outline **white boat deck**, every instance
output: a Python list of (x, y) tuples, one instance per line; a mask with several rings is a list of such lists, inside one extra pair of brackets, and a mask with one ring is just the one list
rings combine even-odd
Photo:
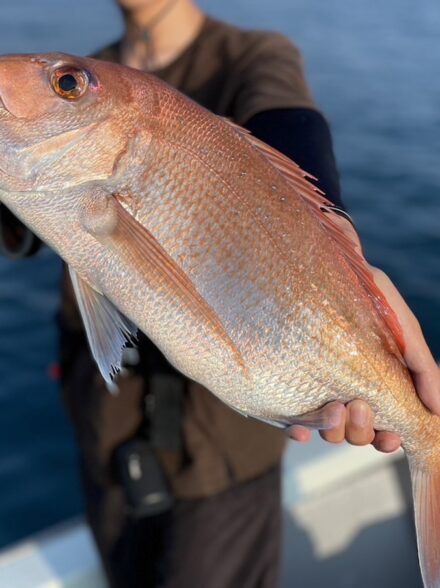
[(0, 556), (0, 588), (106, 588), (106, 583), (102, 575), (97, 554), (88, 527), (81, 521), (76, 521), (34, 538), (25, 541), (10, 549), (3, 552)]
[[(291, 444), (285, 458), (284, 488), (285, 534), (282, 588), (320, 588), (324, 585), (334, 588), (416, 588), (421, 586), (418, 569), (413, 527), (410, 513), (408, 480), (402, 455), (382, 456), (370, 448), (356, 448), (346, 445), (331, 448), (316, 438), (309, 447)], [(106, 584), (101, 572), (98, 558), (89, 532), (83, 521), (76, 521), (23, 542), (0, 553), (0, 588), (105, 588)]]

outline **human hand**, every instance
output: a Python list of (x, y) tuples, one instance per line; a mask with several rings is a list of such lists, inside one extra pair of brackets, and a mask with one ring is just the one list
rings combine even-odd
[[(412, 376), (417, 394), (428, 409), (440, 417), (440, 371), (426, 343), (418, 321), (386, 274), (380, 270), (369, 266), (375, 281), (396, 314), (401, 327), (405, 344), (404, 359)], [(374, 416), (368, 404), (358, 398), (350, 402), (345, 406), (338, 402), (332, 402), (322, 408), (322, 419), (330, 419), (335, 425), (330, 429), (320, 431), (321, 437), (330, 443), (339, 443), (345, 440), (354, 445), (365, 445), (371, 442), (377, 450), (387, 453), (397, 450), (400, 446), (400, 438), (397, 434), (381, 431), (375, 431), (373, 426)], [(296, 441), (305, 442), (310, 439), (311, 433), (306, 427), (295, 425), (289, 430), (289, 436)], [(351, 223), (342, 218), (340, 222), (345, 234), (353, 240), (357, 249), (361, 250), (360, 241)]]
[[(376, 433), (373, 426), (374, 416), (368, 404), (360, 399), (356, 399), (345, 405), (336, 401), (330, 403), (323, 407), (319, 412), (323, 422), (332, 422), (331, 428), (323, 429), (319, 431), (322, 438), (331, 443), (340, 443), (345, 440), (354, 445), (364, 445), (375, 442), (376, 436), (383, 433)], [(289, 430), (289, 435), (293, 440), (301, 442), (308, 442), (311, 437), (311, 431), (306, 426), (295, 424)], [(386, 433), (385, 440), (381, 440), (382, 446), (379, 450), (386, 451), (395, 451), (400, 445), (400, 440), (398, 436), (390, 433)]]

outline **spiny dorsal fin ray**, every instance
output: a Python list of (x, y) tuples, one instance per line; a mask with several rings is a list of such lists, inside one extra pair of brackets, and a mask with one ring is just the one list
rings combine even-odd
[(401, 352), (404, 352), (405, 344), (399, 320), (381, 291), (376, 284), (370, 269), (363, 255), (362, 251), (344, 231), (345, 223), (341, 221), (341, 215), (348, 217), (345, 212), (340, 210), (326, 198), (322, 191), (310, 183), (309, 179), (317, 179), (310, 174), (301, 169), (300, 166), (278, 151), (255, 137), (251, 133), (227, 119), (222, 119), (229, 124), (247, 141), (270, 163), (275, 167), (309, 206), (312, 212), (318, 219), (322, 227), (338, 246), (340, 251), (362, 284), (378, 312), (392, 333)]
[(116, 308), (111, 301), (90, 286), (69, 266), (69, 272), (91, 350), (94, 358), (105, 381), (111, 384), (112, 378), (121, 369), (122, 353), (128, 342), (133, 342), (137, 335), (137, 327)]

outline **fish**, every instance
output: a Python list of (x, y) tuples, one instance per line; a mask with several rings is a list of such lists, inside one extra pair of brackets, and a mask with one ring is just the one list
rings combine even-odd
[(375, 412), (375, 428), (399, 433), (411, 471), (420, 562), (425, 588), (440, 588), (440, 419), (428, 411), (419, 400), (403, 357), (405, 344), (399, 321), (374, 279), (362, 253), (342, 229), (340, 211), (311, 183), (311, 177), (293, 162), (230, 121), (214, 115), (153, 76), (122, 66), (60, 53), (0, 56), (0, 201), (67, 262), (93, 356), (104, 378), (110, 383), (121, 366), (123, 348), (142, 330), (180, 372), (201, 384), (240, 413), (283, 427), (299, 424), (319, 428), (332, 427), (321, 407), (332, 401), (366, 400)]

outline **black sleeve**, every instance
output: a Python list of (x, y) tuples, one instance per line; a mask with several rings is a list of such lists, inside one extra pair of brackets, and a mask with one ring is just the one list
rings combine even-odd
[(255, 115), (244, 125), (255, 136), (278, 150), (297, 163), (301, 168), (310, 173), (318, 179), (317, 185), (336, 206), (345, 210), (341, 197), (339, 178), (334, 154), (330, 130), (326, 120), (320, 112), (311, 108), (292, 108), (264, 111)]
[(0, 204), (0, 254), (11, 259), (17, 259), (33, 255), (38, 251), (41, 245), (41, 241), (2, 204)]

